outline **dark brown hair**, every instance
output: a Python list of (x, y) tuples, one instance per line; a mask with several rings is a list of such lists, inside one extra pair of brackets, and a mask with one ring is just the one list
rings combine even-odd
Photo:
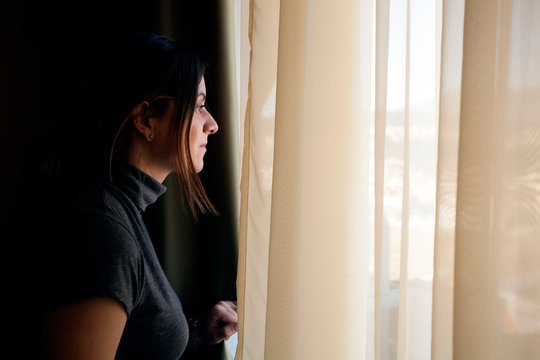
[(76, 93), (75, 99), (70, 102), (67, 114), (57, 119), (47, 132), (47, 139), (52, 145), (48, 149), (42, 170), (43, 178), (54, 178), (63, 182), (82, 176), (97, 174), (110, 176), (112, 159), (122, 159), (129, 149), (132, 124), (128, 121), (128, 115), (137, 104), (147, 100), (154, 115), (163, 115), (169, 100), (174, 102), (174, 111), (170, 140), (174, 145), (177, 178), (183, 191), (183, 199), (196, 219), (198, 212), (216, 214), (216, 210), (210, 201), (192, 164), (189, 143), (190, 127), (195, 108), (199, 84), (205, 72), (206, 64), (196, 52), (172, 39), (161, 35), (149, 33), (131, 33), (112, 38), (95, 57), (85, 81)]

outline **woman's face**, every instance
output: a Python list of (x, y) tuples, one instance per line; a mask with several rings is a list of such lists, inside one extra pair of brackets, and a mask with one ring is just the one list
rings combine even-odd
[(206, 146), (208, 142), (208, 136), (217, 132), (218, 126), (215, 120), (205, 107), (206, 101), (206, 89), (204, 77), (203, 77), (199, 85), (195, 111), (193, 117), (189, 136), (191, 159), (195, 170), (198, 174), (203, 169), (204, 163), (203, 159), (206, 152)]

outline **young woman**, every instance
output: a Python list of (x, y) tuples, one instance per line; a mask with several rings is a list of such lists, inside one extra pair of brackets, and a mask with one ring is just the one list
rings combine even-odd
[(153, 34), (138, 33), (117, 39), (97, 61), (69, 113), (47, 130), (42, 152), (44, 156), (41, 166), (42, 192), (39, 229), (44, 238), (40, 255), (46, 290), (40, 299), (44, 312), (41, 353), (45, 359), (178, 359), (191, 341), (215, 344), (233, 335), (237, 328), (236, 304), (227, 300), (217, 303), (197, 329), (190, 330), (179, 299), (169, 283), (160, 265), (141, 215), (166, 189), (162, 183), (169, 174), (175, 172), (183, 189), (185, 203), (195, 216), (199, 212), (216, 213), (196, 174), (202, 170), (209, 136), (217, 132), (218, 125), (206, 107), (206, 89), (203, 63), (196, 54), (169, 38)]

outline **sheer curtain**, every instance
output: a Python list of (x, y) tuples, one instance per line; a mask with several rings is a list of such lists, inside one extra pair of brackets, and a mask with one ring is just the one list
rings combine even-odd
[(238, 282), (239, 324), (237, 359), (528, 359), (540, 357), (540, 138), (540, 64), (540, 6), (532, 1), (496, 1), (358, 0), (324, 1), (236, 0), (237, 82), (241, 123), (239, 129), (242, 153)]

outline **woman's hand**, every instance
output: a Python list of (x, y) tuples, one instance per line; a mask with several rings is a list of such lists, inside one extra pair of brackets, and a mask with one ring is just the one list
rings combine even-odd
[(199, 340), (201, 343), (213, 345), (228, 339), (237, 332), (237, 306), (235, 301), (220, 301), (214, 305), (207, 316), (201, 321), (201, 325), (199, 331)]

